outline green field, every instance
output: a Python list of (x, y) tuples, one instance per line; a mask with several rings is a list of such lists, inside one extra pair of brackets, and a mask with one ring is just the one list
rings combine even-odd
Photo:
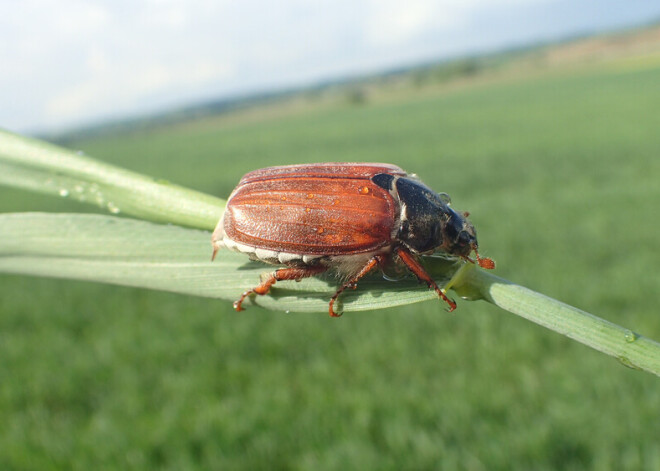
[[(288, 314), (251, 308), (239, 315), (226, 302), (96, 284), (0, 275), (0, 469), (64, 469), (340, 469), (601, 470), (660, 469), (660, 378), (624, 367), (608, 357), (482, 302), (460, 302), (456, 312), (448, 315), (440, 301), (375, 312), (349, 313), (337, 320), (322, 314)], [(160, 129), (77, 142), (73, 146), (94, 157), (225, 198), (244, 172), (263, 166), (318, 161), (380, 161), (394, 163), (420, 175), (433, 189), (451, 194), (456, 208), (471, 211), (483, 254), (498, 261), (497, 274), (660, 341), (660, 262), (660, 68), (603, 67), (494, 83), (387, 102), (339, 103), (281, 116), (249, 120), (206, 119)], [(0, 211), (87, 211), (71, 202), (0, 188)]]

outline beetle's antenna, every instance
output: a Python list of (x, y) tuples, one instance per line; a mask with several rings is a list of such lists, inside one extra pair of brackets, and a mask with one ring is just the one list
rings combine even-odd
[[(491, 258), (485, 257), (482, 258), (479, 254), (478, 251), (476, 244), (472, 244), (472, 248), (475, 254), (476, 259), (476, 263), (481, 267), (485, 269), (494, 269), (495, 267), (495, 262)], [(473, 261), (469, 259), (468, 257), (468, 260)]]

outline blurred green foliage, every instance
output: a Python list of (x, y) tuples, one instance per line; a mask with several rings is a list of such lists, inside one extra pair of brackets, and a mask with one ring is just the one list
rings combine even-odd
[[(484, 469), (660, 469), (660, 384), (657, 377), (624, 368), (608, 357), (484, 303), (463, 303), (449, 316), (439, 301), (399, 309), (347, 315), (338, 320), (319, 315), (274, 313), (254, 308), (239, 314), (224, 302), (87, 283), (1, 276), (0, 285), (0, 463), (1, 469)], [(660, 200), (660, 68), (620, 69), (610, 67), (515, 80), (389, 102), (369, 102), (357, 107), (344, 102), (283, 117), (230, 121), (210, 118), (159, 129), (75, 143), (78, 149), (103, 160), (226, 198), (243, 173), (262, 166), (319, 161), (379, 161), (395, 163), (418, 175), (434, 189), (451, 194), (455, 208), (471, 211), (483, 253), (498, 261), (497, 274), (660, 340), (660, 318), (657, 314), (660, 258), (658, 204)], [(70, 202), (8, 190), (0, 189), (0, 211), (81, 210)]]

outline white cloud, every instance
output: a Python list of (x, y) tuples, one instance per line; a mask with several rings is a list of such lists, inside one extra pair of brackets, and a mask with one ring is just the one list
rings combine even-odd
[(209, 83), (227, 81), (234, 72), (236, 54), (219, 32), (204, 33), (199, 24), (209, 20), (209, 16), (223, 6), (222, 2), (199, 3), (197, 10), (192, 3), (179, 0), (126, 2), (109, 0), (85, 2), (78, 0), (27, 0), (10, 5), (0, 2), (0, 103), (0, 125), (14, 128), (70, 125), (88, 119), (132, 113), (180, 103), (177, 97), (186, 95), (194, 97), (194, 89), (208, 87)]
[[(73, 0), (68, 0), (69, 2), (66, 8), (50, 17), (48, 22), (44, 22), (44, 26), (50, 25), (53, 30), (48, 36), (58, 37), (61, 39), (78, 39), (97, 34), (103, 31), (109, 26), (111, 18), (111, 14), (108, 7), (102, 4), (97, 3)], [(61, 2), (49, 2), (49, 7), (56, 11)]]
[(365, 29), (367, 39), (370, 43), (381, 46), (394, 45), (409, 41), (433, 28), (445, 29), (458, 27), (463, 21), (464, 12), (470, 9), (461, 6), (461, 2), (443, 3), (431, 0), (408, 0), (404, 2), (396, 0), (369, 0), (370, 10)]
[[(222, 80), (232, 76), (231, 67), (221, 65), (211, 61), (190, 61), (171, 65), (159, 63), (146, 63), (127, 68), (125, 64), (108, 64), (102, 54), (97, 51), (92, 51), (89, 60), (93, 74), (86, 79), (75, 83), (70, 87), (59, 91), (45, 103), (44, 114), (47, 119), (54, 122), (60, 120), (75, 121), (78, 116), (84, 116), (94, 110), (105, 109), (104, 116), (114, 116), (140, 109), (140, 103), (155, 96), (164, 95), (171, 91), (175, 93), (182, 88), (193, 88), (213, 80)], [(171, 105), (177, 102), (161, 98), (164, 105)]]
[[(19, 130), (67, 126), (106, 117), (146, 111), (270, 87), (300, 84), (351, 73), (361, 73), (466, 51), (527, 38), (534, 39), (535, 25), (519, 21), (513, 27), (504, 18), (507, 12), (526, 12), (543, 3), (555, 3), (561, 0), (281, 0), (277, 2), (253, 0), (0, 0), (0, 125)], [(588, 14), (580, 24), (590, 24), (594, 15)], [(489, 14), (499, 15), (500, 25), (490, 18)], [(486, 21), (488, 33), (480, 29)]]
[(552, 0), (405, 0), (367, 0), (369, 12), (365, 27), (367, 40), (374, 45), (399, 45), (428, 35), (432, 33), (448, 33), (458, 31), (469, 26), (471, 18), (482, 10), (504, 8), (510, 8), (514, 6), (531, 6), (536, 4), (547, 3)]

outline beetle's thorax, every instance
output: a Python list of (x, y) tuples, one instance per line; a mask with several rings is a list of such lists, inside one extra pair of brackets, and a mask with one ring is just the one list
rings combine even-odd
[(374, 177), (373, 181), (380, 186), (387, 189), (398, 202), (400, 207), (400, 218), (394, 238), (413, 252), (419, 254), (427, 254), (439, 251), (452, 255), (464, 257), (476, 246), (476, 235), (474, 227), (465, 216), (455, 211), (449, 206), (450, 200), (448, 195), (436, 193), (421, 182), (415, 178), (381, 174)]

